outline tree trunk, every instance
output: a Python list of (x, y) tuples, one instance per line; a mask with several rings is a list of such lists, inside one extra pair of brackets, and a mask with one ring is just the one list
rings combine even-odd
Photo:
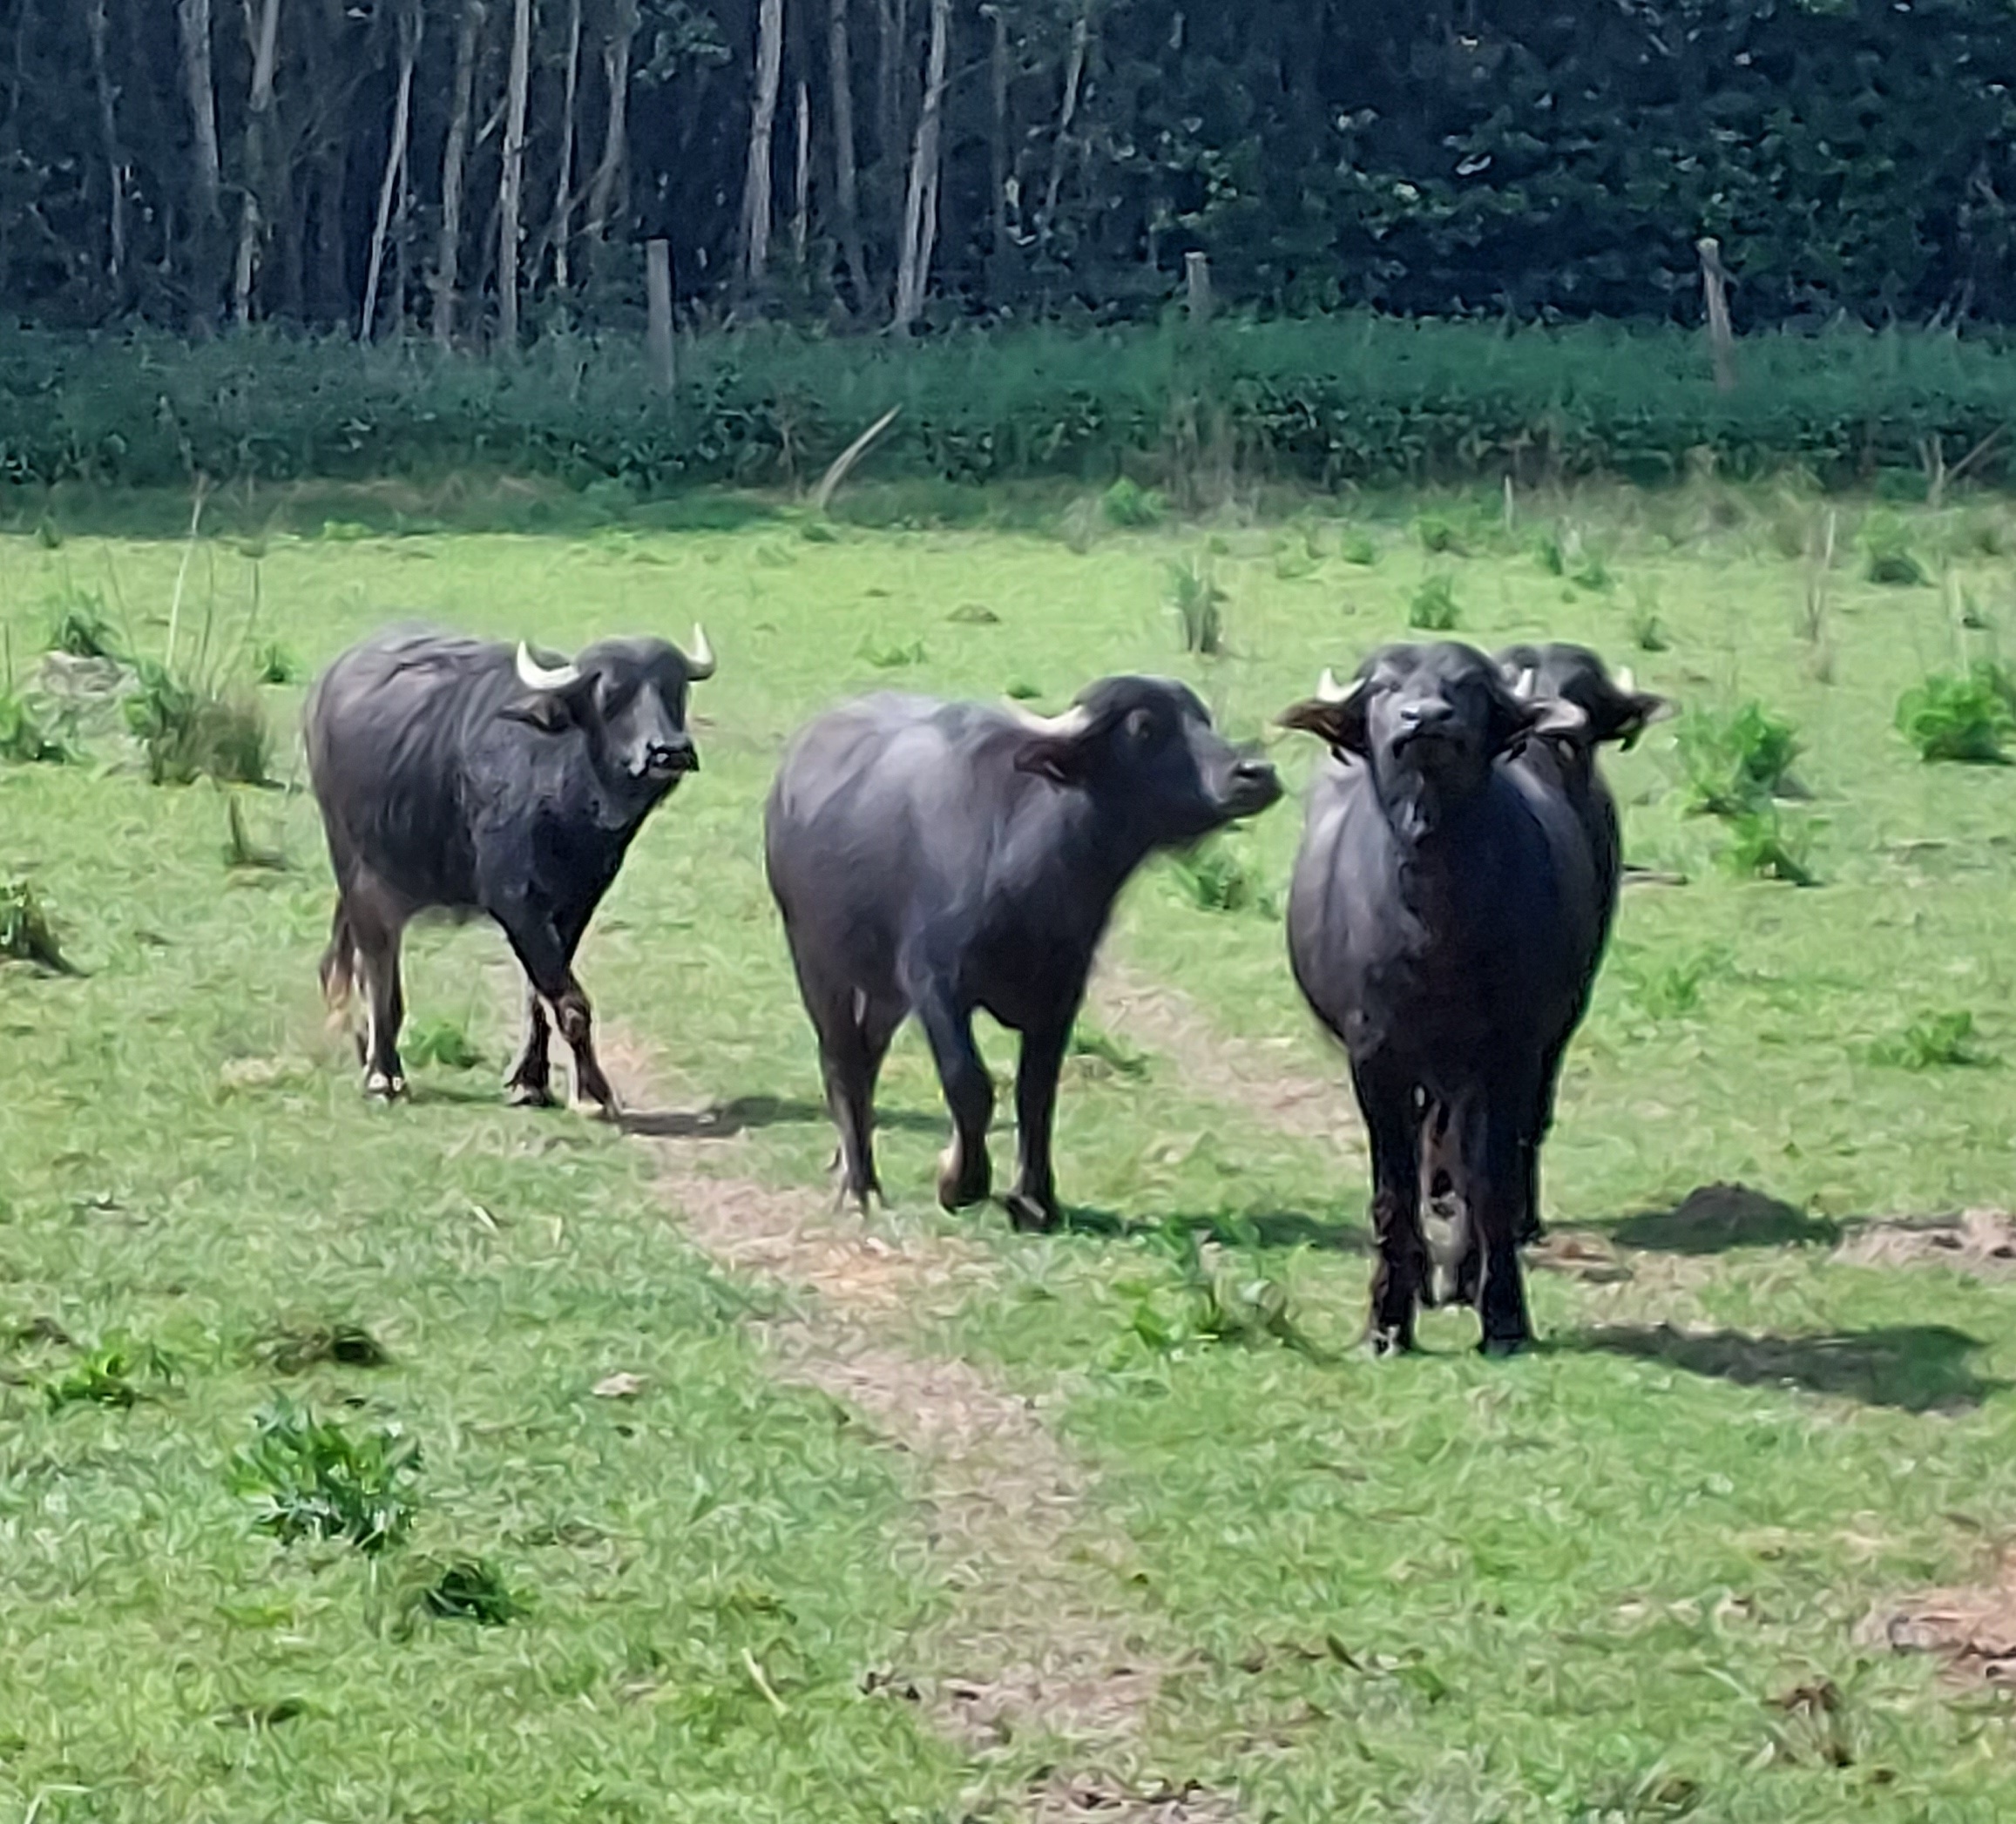
[(484, 16), (484, 0), (465, 0), (457, 46), (450, 118), (443, 154), (442, 207), (433, 283), (433, 331), (437, 342), (443, 349), (452, 347), (462, 231), (462, 214), (477, 47)]
[(830, 0), (829, 44), (829, 83), (833, 109), (835, 170), (835, 199), (840, 246), (860, 306), (867, 308), (870, 285), (861, 240), (849, 23), (849, 0)]
[(193, 123), (189, 264), (193, 312), (198, 325), (206, 329), (216, 295), (215, 255), (220, 217), (221, 170), (213, 71), (210, 0), (178, 0), (185, 92)]
[(1005, 258), (1011, 247), (1006, 201), (1009, 173), (1009, 144), (1008, 115), (1010, 74), (1009, 47), (1006, 18), (1002, 4), (990, 6), (993, 31), (991, 60), (991, 108), (990, 145), (991, 209), (993, 253), (998, 261)]
[(808, 253), (809, 219), (810, 146), (810, 107), (808, 84), (801, 78), (796, 88), (795, 103), (796, 155), (795, 159), (792, 236), (794, 264), (802, 273)]
[(126, 258), (126, 212), (127, 169), (119, 148), (114, 91), (110, 76), (106, 44), (107, 33), (106, 0), (91, 0), (87, 21), (102, 146), (109, 179), (108, 231), (109, 234), (108, 274), (112, 281), (116, 302), (124, 302), (124, 277)]
[(562, 119), (551, 217), (545, 239), (552, 252), (555, 287), (564, 292), (569, 282), (568, 256), (572, 215), (575, 201), (572, 185), (582, 15), (582, 0), (571, 0), (564, 82)]
[(262, 199), (269, 186), (267, 130), (273, 104), (281, 0), (264, 0), (264, 8), (253, 31), (253, 0), (247, 0), (247, 22), (252, 42), (253, 64), (244, 134), (244, 187), (233, 288), (233, 319), (240, 328), (249, 322), (253, 282), (258, 258), (258, 243), (264, 231)]
[(1076, 111), (1089, 40), (1089, 12), (1082, 10), (1073, 24), (1062, 99), (1054, 144), (1052, 168), (1037, 231), (1045, 243), (1051, 236), (1067, 154), (1069, 132)]
[(519, 340), (519, 268), (522, 188), (531, 30), (531, 0), (516, 0), (508, 91), (508, 114), (502, 151), (497, 261), (500, 343), (507, 349), (516, 349)]
[(592, 241), (599, 242), (605, 235), (619, 177), (626, 154), (626, 117), (632, 51), (641, 21), (637, 0), (618, 0), (616, 29), (605, 47), (604, 57), (609, 97), (603, 150), (591, 185), (585, 233)]
[(761, 285), (767, 270), (771, 220), (771, 187), (772, 145), (780, 84), (783, 29), (783, 0), (761, 0), (754, 91), (753, 95), (742, 214), (743, 280), (749, 288)]
[(908, 328), (921, 313), (937, 231), (941, 116), (945, 84), (950, 19), (950, 0), (932, 0), (930, 38), (923, 99), (918, 119), (906, 196), (902, 256), (896, 287), (893, 328)]
[(370, 341), (375, 324), (388, 233), (403, 180), (409, 135), (411, 90), (423, 23), (417, 0), (411, 0), (399, 21), (399, 63), (392, 126), (369, 255), (358, 340)]

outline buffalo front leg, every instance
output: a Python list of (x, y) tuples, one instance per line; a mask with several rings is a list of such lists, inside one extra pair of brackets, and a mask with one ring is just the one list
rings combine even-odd
[(1371, 1214), (1377, 1252), (1371, 1289), (1369, 1341), (1377, 1354), (1400, 1353), (1413, 1348), (1416, 1311), (1428, 1285), (1429, 1256), (1420, 1222), (1420, 1111), (1416, 1106), (1412, 1083), (1403, 1074), (1375, 1060), (1362, 1064), (1353, 1060), (1354, 1084), (1370, 1139), (1373, 1180)]
[(618, 1111), (617, 1098), (602, 1070), (594, 1049), (591, 1003), (571, 968), (572, 945), (566, 942), (549, 918), (528, 916), (505, 923), (506, 935), (535, 994), (545, 1003), (573, 1057), (576, 1105), (592, 1105), (605, 1117), (613, 1118)]
[(954, 1126), (953, 1139), (940, 1159), (937, 1183), (938, 1202), (950, 1211), (984, 1201), (991, 1187), (991, 1168), (985, 1138), (993, 1105), (993, 1084), (972, 1037), (970, 1010), (957, 1007), (942, 995), (921, 1001), (917, 1010), (930, 1045)]
[(1496, 1095), (1485, 1115), (1481, 1168), (1469, 1191), (1480, 1275), (1475, 1294), (1482, 1334), (1479, 1348), (1487, 1355), (1512, 1354), (1526, 1346), (1532, 1339), (1519, 1253), (1519, 1226), (1528, 1207), (1531, 1165), (1538, 1149), (1537, 1138), (1529, 1132), (1530, 1105), (1525, 1097)]
[(407, 1086), (396, 1044), (404, 1014), (401, 966), (401, 933), (396, 925), (360, 919), (353, 926), (366, 994), (369, 1023), (363, 1045), (366, 1095), (389, 1101), (405, 1095)]
[(1068, 1022), (1060, 1027), (1024, 1032), (1016, 1084), (1018, 1165), (1015, 1184), (1006, 1201), (1010, 1219), (1018, 1230), (1040, 1232), (1054, 1228), (1061, 1218), (1054, 1186), (1052, 1143), (1058, 1080), (1071, 1029)]
[(525, 989), (524, 1028), (521, 1045), (504, 1078), (507, 1095), (512, 1105), (544, 1107), (551, 1105), (550, 1053), (550, 1026), (544, 998), (528, 979)]

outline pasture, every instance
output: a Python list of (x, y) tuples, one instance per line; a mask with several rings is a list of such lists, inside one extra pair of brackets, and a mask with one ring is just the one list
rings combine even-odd
[[(948, 1821), (970, 1816), (1482, 1820), (1988, 1820), (2006, 1814), (2015, 1743), (2002, 1696), (1883, 1632), (1925, 1590), (1992, 1583), (2016, 1503), (2016, 1260), (1884, 1230), (2016, 1202), (2016, 769), (1924, 763), (1895, 726), (1900, 693), (2016, 634), (2016, 508), (1984, 496), (1934, 511), (1698, 482), (1670, 491), (1374, 497), (1176, 526), (1129, 495), (1029, 510), (1022, 527), (906, 524), (900, 499), (837, 521), (722, 510), (720, 525), (369, 536), (356, 524), (181, 540), (73, 531), (0, 541), (0, 615), (21, 682), (62, 606), (98, 601), (132, 652), (159, 658), (185, 563), (178, 640), (285, 647), (296, 681), (259, 686), (287, 782), (304, 675), (396, 612), (570, 649), (605, 632), (708, 629), (721, 669), (694, 697), (702, 767), (645, 828), (581, 961), (633, 1131), (502, 1105), (518, 978), (489, 927), (419, 931), (409, 949), (410, 1105), (370, 1107), (315, 991), (332, 895), (312, 804), (279, 791), (219, 788), (153, 786), (101, 734), (73, 764), (0, 764), (0, 879), (31, 882), (78, 975), (0, 963), (0, 1818)], [(1523, 637), (1583, 639), (1694, 713), (1760, 703), (1797, 731), (1791, 795), (1742, 821), (1690, 814), (1686, 715), (1607, 763), (1636, 867), (1544, 1161), (1549, 1240), (1529, 1273), (1539, 1349), (1510, 1363), (1478, 1360), (1468, 1313), (1428, 1313), (1417, 1359), (1364, 1358), (1366, 1165), (1342, 1070), (1295, 995), (1278, 918), (1300, 817), (1292, 800), (1186, 863), (1151, 863), (1126, 893), (1063, 1086), (1057, 1145), (1065, 1231), (1017, 1237), (997, 1207), (948, 1219), (930, 1200), (944, 1119), (922, 1041), (901, 1037), (881, 1091), (886, 1213), (833, 1215), (815, 1056), (761, 870), (760, 804), (787, 733), (832, 699), (875, 686), (1061, 705), (1086, 679), (1123, 669), (1180, 675), (1300, 786), (1316, 751), (1272, 716), (1413, 619), (1491, 647)], [(399, 1537), (275, 1537), (277, 1399), (420, 1456), (389, 1477)], [(1222, 618), (1221, 653), (1185, 652), (1176, 600)]]

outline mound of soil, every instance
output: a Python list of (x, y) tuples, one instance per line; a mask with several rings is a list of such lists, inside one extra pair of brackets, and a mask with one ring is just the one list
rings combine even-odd
[(2016, 1686), (2016, 1550), (2005, 1551), (1992, 1579), (1977, 1586), (1926, 1592), (1877, 1611), (1864, 1630), (1865, 1638), (1897, 1651), (1935, 1653), (1947, 1659), (1950, 1671), (1959, 1679)]

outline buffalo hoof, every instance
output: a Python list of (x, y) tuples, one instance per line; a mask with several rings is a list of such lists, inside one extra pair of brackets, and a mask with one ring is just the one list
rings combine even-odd
[(509, 1105), (525, 1108), (550, 1108), (555, 1105), (555, 1100), (549, 1085), (545, 1083), (527, 1080), (513, 1080), (505, 1084)]
[(942, 1207), (949, 1211), (963, 1209), (986, 1200), (991, 1186), (991, 1162), (984, 1150), (970, 1160), (964, 1158), (957, 1144), (941, 1153), (937, 1182), (937, 1199)]
[(886, 1208), (886, 1201), (879, 1184), (872, 1181), (866, 1186), (859, 1187), (843, 1183), (837, 1189), (833, 1206), (835, 1214), (852, 1213), (866, 1217), (878, 1203)]
[(1376, 1358), (1383, 1359), (1413, 1353), (1415, 1347), (1414, 1339), (1411, 1331), (1379, 1327), (1376, 1326), (1367, 1334), (1366, 1350)]
[(1522, 1333), (1500, 1336), (1486, 1336), (1478, 1343), (1478, 1352), (1487, 1358), (1502, 1359), (1525, 1353), (1531, 1347), (1532, 1340), (1530, 1334)]
[(403, 1076), (374, 1071), (366, 1077), (364, 1090), (367, 1098), (389, 1103), (404, 1098), (409, 1091), (406, 1080)]
[(614, 1125), (620, 1121), (621, 1111), (615, 1097), (612, 1094), (605, 1097), (576, 1096), (572, 1105), (574, 1111), (584, 1118), (599, 1123)]
[(1005, 1208), (1012, 1227), (1018, 1233), (1037, 1233), (1053, 1232), (1060, 1224), (1061, 1213), (1053, 1201), (1047, 1201), (1021, 1191), (1015, 1191), (1005, 1199)]

